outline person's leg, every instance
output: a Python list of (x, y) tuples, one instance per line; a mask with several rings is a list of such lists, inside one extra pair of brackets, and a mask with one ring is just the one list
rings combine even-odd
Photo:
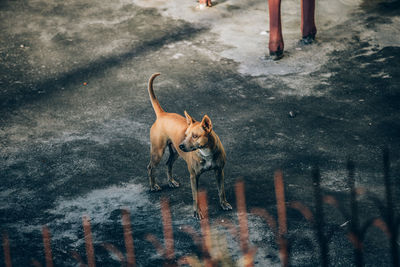
[(312, 42), (315, 38), (317, 31), (315, 24), (315, 0), (302, 0), (301, 3), (301, 25), (302, 39), (305, 41)]
[(270, 26), (269, 39), (269, 47), (270, 55), (274, 57), (280, 58), (281, 57), (283, 53), (284, 45), (282, 34), (281, 19), (281, 0), (270, 0), (268, 1), (269, 9), (269, 22)]

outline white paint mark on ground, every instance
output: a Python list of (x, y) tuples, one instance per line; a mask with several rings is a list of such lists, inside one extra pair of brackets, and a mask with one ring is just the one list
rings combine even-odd
[(50, 214), (59, 218), (49, 223), (49, 228), (51, 228), (53, 239), (56, 240), (67, 238), (75, 242), (74, 246), (79, 246), (85, 240), (79, 239), (77, 235), (82, 227), (82, 216), (85, 215), (89, 217), (92, 225), (99, 224), (105, 224), (112, 223), (110, 216), (113, 211), (120, 209), (126, 209), (132, 212), (140, 208), (144, 208), (150, 205), (155, 206), (151, 204), (146, 194), (147, 190), (141, 184), (126, 184), (119, 186), (113, 186), (103, 189), (94, 190), (87, 194), (73, 199), (65, 198), (59, 198), (55, 204), (55, 208), (49, 211)]
[[(55, 218), (46, 224), (50, 229), (52, 238), (52, 242), (64, 241), (68, 241), (71, 247), (78, 247), (85, 242), (83, 238), (80, 239), (78, 235), (82, 230), (82, 219), (84, 215), (89, 217), (92, 226), (109, 224), (113, 222), (110, 218), (113, 211), (124, 209), (133, 212), (139, 209), (144, 210), (149, 207), (159, 209), (159, 205), (150, 202), (145, 192), (147, 192), (146, 188), (139, 184), (124, 184), (117, 186), (111, 186), (107, 188), (94, 190), (84, 195), (72, 198), (61, 197), (56, 200), (53, 208), (46, 211)], [(17, 233), (22, 235), (37, 232), (41, 232), (43, 226), (37, 222), (14, 222), (10, 227), (18, 230)], [(97, 236), (96, 232), (92, 231), (94, 243), (102, 241), (101, 237)], [(9, 190), (8, 194), (13, 192)]]
[(177, 53), (173, 55), (172, 58), (174, 59), (178, 59), (182, 57), (183, 57), (185, 56), (181, 53)]

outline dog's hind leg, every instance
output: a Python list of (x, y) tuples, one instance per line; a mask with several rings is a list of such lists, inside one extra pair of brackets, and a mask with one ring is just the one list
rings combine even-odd
[(179, 187), (179, 183), (173, 178), (172, 173), (172, 168), (174, 163), (179, 156), (177, 152), (171, 143), (168, 144), (169, 152), (169, 157), (166, 163), (167, 167), (167, 171), (168, 183), (171, 188), (174, 188)]
[(154, 171), (155, 167), (158, 165), (161, 160), (165, 150), (166, 144), (166, 140), (164, 140), (158, 136), (153, 134), (154, 133), (154, 129), (152, 126), (150, 133), (151, 148), (150, 155), (150, 161), (147, 167), (148, 171), (149, 180), (150, 186), (150, 190), (153, 191), (157, 191), (161, 190), (161, 187), (155, 182)]
[(161, 160), (162, 156), (164, 152), (164, 149), (160, 150), (160, 149), (157, 150), (152, 147), (151, 152), (151, 156), (150, 161), (147, 167), (148, 171), (149, 180), (150, 186), (150, 190), (153, 191), (160, 191), (161, 189), (161, 187), (155, 182), (154, 171), (155, 167), (158, 165)]

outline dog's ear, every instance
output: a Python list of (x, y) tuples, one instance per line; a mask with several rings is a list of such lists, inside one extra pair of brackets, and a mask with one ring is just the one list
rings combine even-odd
[(206, 115), (205, 114), (202, 120), (201, 125), (206, 132), (209, 133), (211, 132), (212, 128), (212, 123), (210, 118)]
[(190, 125), (196, 121), (186, 112), (186, 109), (184, 112), (186, 119), (188, 125)]

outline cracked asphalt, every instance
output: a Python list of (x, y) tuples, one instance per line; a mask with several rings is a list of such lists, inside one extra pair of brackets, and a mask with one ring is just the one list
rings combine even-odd
[[(315, 212), (311, 171), (314, 166), (320, 167), (322, 193), (336, 198), (346, 210), (350, 210), (346, 162), (349, 157), (356, 163), (356, 186), (362, 189), (357, 197), (361, 224), (379, 215), (379, 207), (371, 196), (384, 200), (382, 149), (389, 148), (395, 215), (399, 217), (400, 123), (400, 2), (391, 0), (318, 0), (316, 9), (317, 41), (309, 46), (300, 46), (300, 1), (286, 0), (282, 2), (283, 33), (285, 42), (285, 57), (278, 62), (267, 59), (268, 30), (267, 1), (219, 0), (212, 8), (198, 9), (195, 1), (125, 0), (110, 1), (5, 0), (0, 2), (0, 214), (0, 231), (8, 235), (13, 266), (26, 266), (35, 261), (45, 264), (41, 227), (45, 225), (50, 229), (53, 258), (55, 266), (77, 266), (78, 262), (70, 251), (76, 251), (86, 263), (85, 239), (82, 224), (82, 215), (90, 218), (97, 266), (121, 266), (118, 258), (103, 246), (108, 243), (125, 253), (121, 208), (130, 211), (137, 266), (161, 266), (165, 260), (145, 237), (151, 233), (164, 243), (160, 204), (161, 199), (168, 198), (173, 223), (175, 256), (202, 255), (191, 237), (181, 229), (188, 225), (200, 233), (200, 223), (192, 217), (190, 181), (184, 161), (178, 159), (173, 170), (181, 185), (177, 190), (167, 187), (164, 160), (157, 170), (157, 178), (163, 190), (157, 193), (149, 192), (146, 166), (149, 159), (149, 130), (155, 118), (147, 93), (147, 81), (153, 72), (162, 72), (154, 84), (156, 94), (165, 111), (182, 114), (185, 109), (198, 121), (205, 113), (210, 117), (227, 153), (225, 186), (228, 199), (234, 211), (225, 212), (219, 209), (216, 184), (211, 173), (201, 175), (200, 186), (207, 191), (210, 219), (217, 250), (223, 250), (232, 261), (241, 263), (240, 240), (218, 224), (223, 220), (237, 225), (235, 182), (243, 179), (245, 186), (250, 245), (256, 247), (255, 266), (280, 266), (280, 260), (275, 235), (263, 220), (250, 212), (253, 207), (263, 208), (276, 218), (274, 171), (283, 170), (286, 202), (299, 201)], [(319, 248), (314, 229), (302, 215), (287, 205), (290, 266), (320, 266)], [(348, 237), (349, 221), (335, 208), (324, 204), (330, 266), (353, 266), (353, 246)], [(389, 240), (379, 228), (370, 227), (363, 241), (365, 266), (387, 266), (391, 264)], [(4, 254), (0, 252), (0, 262), (5, 262)]]

